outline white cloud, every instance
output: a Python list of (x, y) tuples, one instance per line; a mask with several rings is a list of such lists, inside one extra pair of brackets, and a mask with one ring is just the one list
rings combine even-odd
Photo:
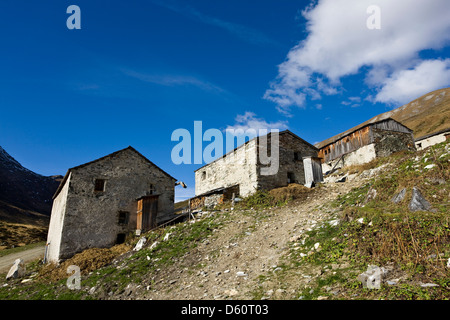
[(258, 118), (255, 113), (247, 111), (242, 115), (237, 115), (235, 119), (235, 124), (226, 128), (226, 130), (243, 130), (244, 132), (249, 129), (256, 130), (257, 133), (260, 130), (268, 130), (266, 131), (277, 130), (281, 131), (287, 129), (288, 129), (288, 125), (286, 121), (268, 122), (261, 118)]
[(375, 101), (389, 103), (396, 103), (405, 104), (417, 98), (422, 95), (434, 90), (448, 86), (450, 83), (450, 59), (441, 60), (438, 59), (434, 60), (426, 60), (421, 62), (412, 69), (396, 71), (382, 83), (382, 88), (375, 97)]
[[(447, 0), (370, 0), (319, 0), (316, 4), (312, 3), (301, 13), (307, 21), (306, 30), (308, 34), (306, 38), (290, 50), (285, 61), (279, 65), (278, 75), (265, 93), (264, 98), (275, 102), (279, 111), (288, 114), (292, 106), (303, 107), (309, 88), (328, 95), (339, 93), (340, 78), (360, 72), (363, 66), (367, 72), (365, 83), (370, 86), (386, 82), (386, 79), (412, 67), (420, 61), (418, 53), (425, 49), (440, 49), (450, 42), (450, 7)], [(366, 11), (370, 5), (378, 5), (381, 10), (381, 30), (371, 30), (367, 28), (366, 22), (370, 15)]]

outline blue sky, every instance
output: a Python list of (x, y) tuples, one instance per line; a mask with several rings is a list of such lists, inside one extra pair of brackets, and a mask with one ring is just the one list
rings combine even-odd
[[(171, 150), (177, 143), (170, 140), (172, 132), (181, 127), (193, 132), (194, 121), (202, 121), (203, 129), (250, 128), (289, 129), (311, 143), (319, 142), (381, 113), (402, 105), (430, 91), (450, 86), (450, 5), (447, 0), (390, 1), (386, 0), (252, 1), (219, 0), (209, 1), (156, 0), (106, 1), (91, 0), (51, 1), (1, 0), (0, 5), (0, 145), (27, 168), (43, 175), (65, 174), (68, 168), (87, 162), (131, 145), (164, 170), (188, 185), (186, 190), (177, 189), (177, 200), (193, 195), (195, 164), (175, 165), (171, 159)], [(81, 9), (81, 30), (69, 30), (66, 25), (68, 6), (75, 4)], [(366, 9), (371, 5), (379, 6), (380, 29), (369, 29), (366, 21), (375, 15)]]

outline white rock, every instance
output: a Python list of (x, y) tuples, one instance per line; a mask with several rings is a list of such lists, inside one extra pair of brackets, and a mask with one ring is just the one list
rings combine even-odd
[(137, 251), (141, 250), (146, 242), (147, 239), (145, 237), (141, 237), (143, 238), (140, 238), (138, 242), (134, 248), (134, 249), (132, 250)]
[(364, 223), (364, 218), (361, 218), (356, 221), (362, 224)]
[(236, 274), (236, 276), (241, 277), (245, 277), (249, 275), (247, 274), (246, 273), (242, 271), (238, 271)]
[(155, 248), (159, 243), (157, 240), (156, 242), (155, 242), (151, 245), (149, 249), (151, 250)]
[(447, 262), (447, 268), (450, 268), (450, 257)]
[(339, 224), (339, 220), (337, 219), (335, 220), (328, 221), (330, 222), (328, 223), (332, 226), (337, 226)]
[(169, 238), (171, 234), (172, 233), (167, 233), (164, 238), (163, 241), (167, 241)]
[(24, 263), (25, 262), (21, 259), (16, 259), (13, 265), (10, 269), (6, 277), (6, 279), (14, 278), (18, 278), (22, 276), (26, 271)]
[(234, 296), (238, 294), (238, 291), (234, 289), (229, 289), (231, 290), (226, 290), (224, 293), (229, 296)]
[(420, 286), (424, 288), (429, 287), (436, 287), (440, 286), (438, 284), (430, 283), (422, 283)]
[(320, 243), (315, 243), (314, 246), (315, 251), (316, 250), (320, 247)]
[(434, 165), (436, 164), (430, 164), (426, 166), (425, 165), (424, 169), (430, 169), (436, 166)]

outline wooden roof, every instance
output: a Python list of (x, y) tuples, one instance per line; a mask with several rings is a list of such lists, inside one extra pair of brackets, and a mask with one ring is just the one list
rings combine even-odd
[(370, 119), (354, 127), (334, 136), (314, 145), (320, 149), (341, 139), (349, 135), (358, 130), (370, 125), (389, 120), (395, 121), (412, 132), (413, 131), (399, 122), (384, 114), (381, 114)]

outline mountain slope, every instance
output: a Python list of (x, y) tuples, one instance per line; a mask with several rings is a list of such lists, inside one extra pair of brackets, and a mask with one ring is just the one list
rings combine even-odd
[(416, 139), (428, 134), (437, 132), (441, 130), (450, 128), (450, 88), (444, 88), (426, 94), (400, 107), (382, 114), (402, 123), (414, 131), (414, 135)]
[(0, 149), (0, 220), (12, 222), (29, 223), (36, 223), (43, 220), (48, 220), (51, 211), (52, 203), (52, 197), (59, 184), (58, 177), (46, 177), (33, 172), (25, 168), (5, 151), (1, 146)]

